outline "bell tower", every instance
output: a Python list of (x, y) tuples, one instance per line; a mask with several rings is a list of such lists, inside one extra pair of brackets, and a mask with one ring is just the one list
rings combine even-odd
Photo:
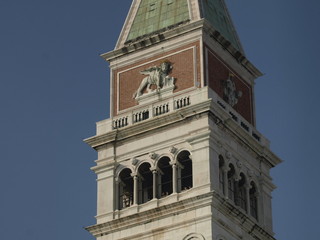
[(255, 127), (254, 81), (262, 74), (246, 57), (223, 0), (133, 0), (133, 1), (114, 51), (100, 55), (110, 63), (110, 118), (97, 123), (96, 135), (85, 140), (98, 154), (95, 166), (91, 168), (97, 175), (97, 207), (96, 224), (85, 228), (99, 240), (189, 240), (193, 239), (210, 240), (273, 240), (271, 201), (271, 193), (275, 187), (270, 176), (270, 169), (282, 161), (270, 150), (269, 142)]

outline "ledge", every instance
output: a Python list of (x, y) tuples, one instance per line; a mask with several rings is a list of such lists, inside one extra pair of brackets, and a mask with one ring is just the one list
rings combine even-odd
[[(142, 134), (180, 122), (193, 117), (199, 114), (205, 113), (214, 120), (215, 124), (225, 129), (239, 141), (257, 154), (261, 160), (265, 162), (272, 168), (283, 161), (270, 150), (270, 142), (248, 122), (243, 118), (230, 106), (217, 96), (217, 93), (206, 87), (201, 89), (196, 89), (192, 92), (187, 93), (176, 98), (169, 99), (147, 106), (142, 106), (134, 111), (130, 111), (114, 118), (105, 120), (97, 123), (97, 135), (84, 140), (88, 144), (96, 150), (101, 146), (115, 141), (119, 141)], [(156, 116), (152, 113), (153, 109), (165, 103), (170, 103), (169, 111)], [(133, 116), (140, 112), (143, 112), (149, 108), (150, 117), (139, 122), (133, 122)], [(177, 99), (185, 99), (186, 97), (190, 100), (189, 104), (179, 109), (174, 109), (173, 102)], [(113, 122), (124, 118), (128, 118), (128, 125), (113, 130)]]
[[(259, 239), (274, 240), (273, 233), (268, 232), (261, 227), (258, 222), (251, 218), (245, 213), (214, 191), (210, 191), (210, 192), (191, 197), (186, 199), (170, 203), (166, 205), (147, 210), (139, 213), (134, 213), (129, 216), (126, 216), (103, 223), (87, 227), (85, 229), (90, 232), (93, 236), (98, 237), (104, 236), (130, 228), (147, 224), (176, 215), (188, 212), (202, 208), (209, 207), (216, 209), (226, 216), (232, 216), (231, 219), (239, 226), (241, 226), (242, 231), (247, 233)], [(235, 232), (235, 229), (229, 229), (229, 226), (217, 215), (212, 215), (212, 211), (207, 214), (203, 213), (195, 218), (186, 219), (182, 222), (187, 225), (188, 221), (192, 222), (203, 219), (210, 219), (221, 226), (230, 230), (233, 234), (238, 235), (239, 233)], [(142, 233), (133, 233), (134, 237)], [(160, 228), (154, 228), (152, 232), (156, 231)], [(179, 225), (179, 221), (175, 224)], [(143, 233), (147, 235), (147, 232)]]
[(221, 35), (220, 32), (213, 28), (211, 24), (205, 19), (200, 19), (202, 20), (188, 22), (184, 22), (177, 26), (173, 28), (165, 28), (161, 31), (158, 31), (138, 38), (129, 42), (123, 47), (100, 55), (104, 59), (110, 62), (115, 59), (131, 53), (135, 51), (144, 49), (155, 45), (159, 43), (170, 39), (176, 37), (178, 37), (189, 32), (202, 29), (204, 33), (206, 33), (215, 41), (220, 44), (222, 48), (229, 52), (232, 57), (238, 62), (251, 74), (256, 78), (263, 75), (246, 57), (243, 53), (232, 46), (232, 44)]
[[(213, 193), (209, 191), (209, 193), (204, 194), (194, 197), (172, 203), (142, 212), (133, 214), (129, 216), (113, 220), (105, 223), (93, 225), (86, 228), (84, 228), (92, 234), (92, 235), (96, 237), (110, 234), (110, 233), (145, 224), (161, 219), (186, 212), (198, 209), (202, 207), (211, 206)], [(205, 216), (207, 218), (211, 218), (211, 214)], [(201, 219), (203, 216), (199, 216)], [(190, 219), (193, 221), (196, 219)]]
[(92, 147), (95, 148), (108, 143), (112, 142), (116, 140), (121, 140), (156, 129), (166, 126), (170, 125), (177, 122), (182, 121), (187, 118), (200, 113), (208, 111), (210, 108), (211, 98), (201, 103), (192, 105), (174, 112), (167, 114), (162, 115), (158, 117), (152, 118), (121, 129), (116, 129), (104, 134), (96, 136), (83, 140)]
[[(229, 201), (229, 200), (222, 197), (216, 191), (212, 194), (214, 195), (213, 199), (215, 200), (215, 205), (218, 209), (220, 211), (227, 216), (232, 216), (231, 219), (235, 219), (237, 225), (242, 226), (243, 229), (252, 236), (257, 237), (260, 239), (271, 240), (275, 240), (274, 236), (273, 238), (274, 233), (264, 230), (257, 221), (243, 211), (241, 208), (236, 206)], [(224, 227), (228, 229), (228, 225), (222, 220), (217, 218), (217, 222)]]

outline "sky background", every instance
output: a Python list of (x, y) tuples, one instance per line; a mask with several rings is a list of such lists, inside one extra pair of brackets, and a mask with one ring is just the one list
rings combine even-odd
[[(95, 122), (109, 117), (109, 75), (108, 64), (98, 55), (114, 48), (132, 0), (97, 0), (93, 1), (77, 0), (0, 0), (0, 191), (0, 238), (14, 240), (85, 240), (94, 239), (82, 227), (95, 224), (96, 196), (95, 174), (89, 170), (97, 157), (95, 152), (81, 140), (95, 134)], [(255, 95), (256, 99), (257, 129), (271, 141), (271, 149), (285, 162), (272, 170), (273, 181), (278, 187), (273, 194), (274, 228), (278, 240), (320, 239), (319, 185), (319, 127), (320, 117), (319, 104), (320, 78), (319, 43), (320, 1), (285, 0), (281, 1), (226, 0), (248, 59), (266, 75), (256, 80)]]

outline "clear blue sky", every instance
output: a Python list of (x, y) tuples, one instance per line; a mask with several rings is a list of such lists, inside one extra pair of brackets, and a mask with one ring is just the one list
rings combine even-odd
[[(108, 65), (98, 55), (113, 49), (132, 0), (97, 0), (93, 1), (75, 0), (30, 0), (0, 0), (0, 122), (0, 164), (0, 238), (14, 240), (54, 240), (69, 239), (84, 240), (93, 239), (82, 227), (94, 224), (96, 201), (96, 188), (95, 175), (89, 170), (96, 158), (96, 153), (81, 140), (95, 134), (95, 122), (107, 118), (109, 113), (109, 78)], [(320, 239), (319, 217), (319, 198), (318, 171), (320, 167), (319, 154), (319, 83), (320, 3), (315, 0), (302, 1), (298, 0), (285, 1), (227, 0), (229, 8), (248, 58), (265, 74), (256, 83), (256, 106), (258, 130), (271, 140), (273, 151), (285, 161), (271, 172), (278, 189), (273, 193), (274, 227), (278, 240)]]

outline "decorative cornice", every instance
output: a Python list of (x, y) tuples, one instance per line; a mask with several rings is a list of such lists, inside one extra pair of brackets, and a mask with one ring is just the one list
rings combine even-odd
[[(226, 216), (230, 216), (237, 225), (241, 227), (243, 231), (259, 239), (274, 240), (273, 233), (268, 232), (264, 228), (260, 226), (258, 222), (228, 200), (224, 198), (214, 191), (202, 194), (162, 206), (158, 207), (128, 216), (112, 220), (108, 222), (94, 225), (84, 228), (96, 237), (102, 236), (126, 229), (156, 221), (168, 217), (186, 212), (192, 211), (203, 207), (210, 206), (217, 209)], [(218, 215), (214, 215), (210, 214), (199, 216), (197, 220), (204, 218), (209, 218), (226, 228), (230, 230), (233, 234), (237, 235), (236, 232), (220, 219)], [(191, 220), (195, 222), (195, 219)], [(188, 221), (187, 218), (185, 223)]]
[(219, 105), (210, 99), (209, 99), (200, 103), (191, 105), (176, 111), (143, 121), (132, 125), (122, 129), (116, 129), (104, 134), (95, 136), (84, 140), (87, 144), (96, 149), (108, 143), (123, 140), (158, 129), (180, 122), (202, 113), (208, 113), (210, 118), (214, 119), (217, 126), (224, 129), (242, 144), (255, 153), (260, 159), (272, 168), (283, 161), (275, 155), (269, 148), (259, 143), (244, 130), (238, 123), (234, 122), (226, 112), (221, 109)]
[(222, 48), (229, 52), (232, 57), (240, 64), (251, 74), (256, 78), (263, 75), (240, 51), (233, 47), (231, 43), (220, 34), (220, 32), (213, 28), (211, 24), (205, 19), (201, 19), (201, 20), (189, 22), (185, 22), (178, 25), (173, 28), (168, 27), (156, 32), (140, 37), (135, 40), (130, 42), (120, 49), (118, 49), (99, 55), (104, 59), (110, 62), (115, 59), (134, 52), (140, 50), (148, 48), (173, 38), (180, 37), (187, 33), (202, 29), (203, 34), (207, 34), (215, 41), (220, 44)]
[[(139, 213), (132, 214), (132, 215), (110, 221), (105, 223), (93, 225), (86, 228), (85, 229), (91, 233), (94, 237), (102, 236), (116, 231), (120, 231), (123, 229), (132, 228), (130, 227), (141, 225), (178, 214), (198, 209), (202, 207), (211, 206), (213, 193), (209, 192), (201, 195), (182, 200), (166, 205), (162, 206)], [(207, 217), (211, 217), (211, 213), (210, 215)], [(191, 220), (194, 221), (194, 219)]]
[(278, 157), (271, 151), (269, 147), (264, 146), (260, 144), (252, 137), (248, 137), (248, 133), (242, 128), (234, 121), (230, 117), (230, 116), (219, 107), (218, 104), (212, 101), (212, 105), (210, 110), (210, 116), (214, 121), (217, 125), (225, 129), (230, 134), (237, 139), (248, 148), (250, 149), (258, 155), (262, 161), (266, 162), (271, 168), (277, 165), (283, 161)]
[(235, 48), (233, 47), (231, 43), (220, 34), (220, 32), (215, 29), (214, 28), (208, 21), (204, 19), (203, 27), (204, 33), (208, 34), (209, 36), (217, 42), (237, 60), (237, 62), (243, 66), (249, 72), (256, 78), (262, 76), (263, 74), (247, 59), (245, 55)]
[(108, 143), (113, 142), (116, 140), (122, 140), (156, 129), (163, 127), (185, 120), (185, 119), (201, 113), (209, 111), (210, 107), (211, 99), (207, 100), (197, 104), (192, 105), (171, 113), (154, 118), (143, 121), (127, 127), (123, 129), (119, 129), (108, 132), (108, 133), (92, 137), (84, 140), (88, 144), (92, 147), (95, 148)]
[[(112, 131), (102, 135), (99, 135), (82, 140), (91, 146), (91, 147), (96, 148), (103, 145), (103, 144), (107, 143), (115, 141), (117, 136), (117, 131), (119, 130), (114, 130)], [(103, 143), (102, 144), (98, 144), (101, 143)]]
[[(213, 193), (213, 198), (215, 202), (214, 205), (220, 211), (224, 214), (228, 216), (229, 214), (230, 218), (235, 220), (237, 225), (241, 226), (244, 230), (244, 231), (258, 239), (273, 240), (275, 240), (274, 236), (273, 238), (274, 233), (269, 232), (264, 229), (257, 221), (246, 213), (239, 207), (235, 206), (230, 200), (226, 199), (216, 192)], [(217, 219), (217, 222), (221, 225), (226, 228), (228, 228), (228, 227), (221, 219)], [(231, 230), (232, 232), (232, 229), (228, 229)]]
[(153, 46), (159, 43), (172, 38), (175, 37), (180, 36), (186, 33), (199, 29), (203, 26), (203, 20), (199, 20), (199, 21), (189, 23), (189, 24), (179, 26), (179, 27), (172, 29), (165, 29), (165, 31), (157, 32), (152, 33), (154, 34), (150, 34), (141, 39), (142, 38), (135, 40), (137, 41), (132, 42), (126, 46), (100, 55), (101, 57), (107, 61), (111, 61), (117, 58), (130, 53)]

